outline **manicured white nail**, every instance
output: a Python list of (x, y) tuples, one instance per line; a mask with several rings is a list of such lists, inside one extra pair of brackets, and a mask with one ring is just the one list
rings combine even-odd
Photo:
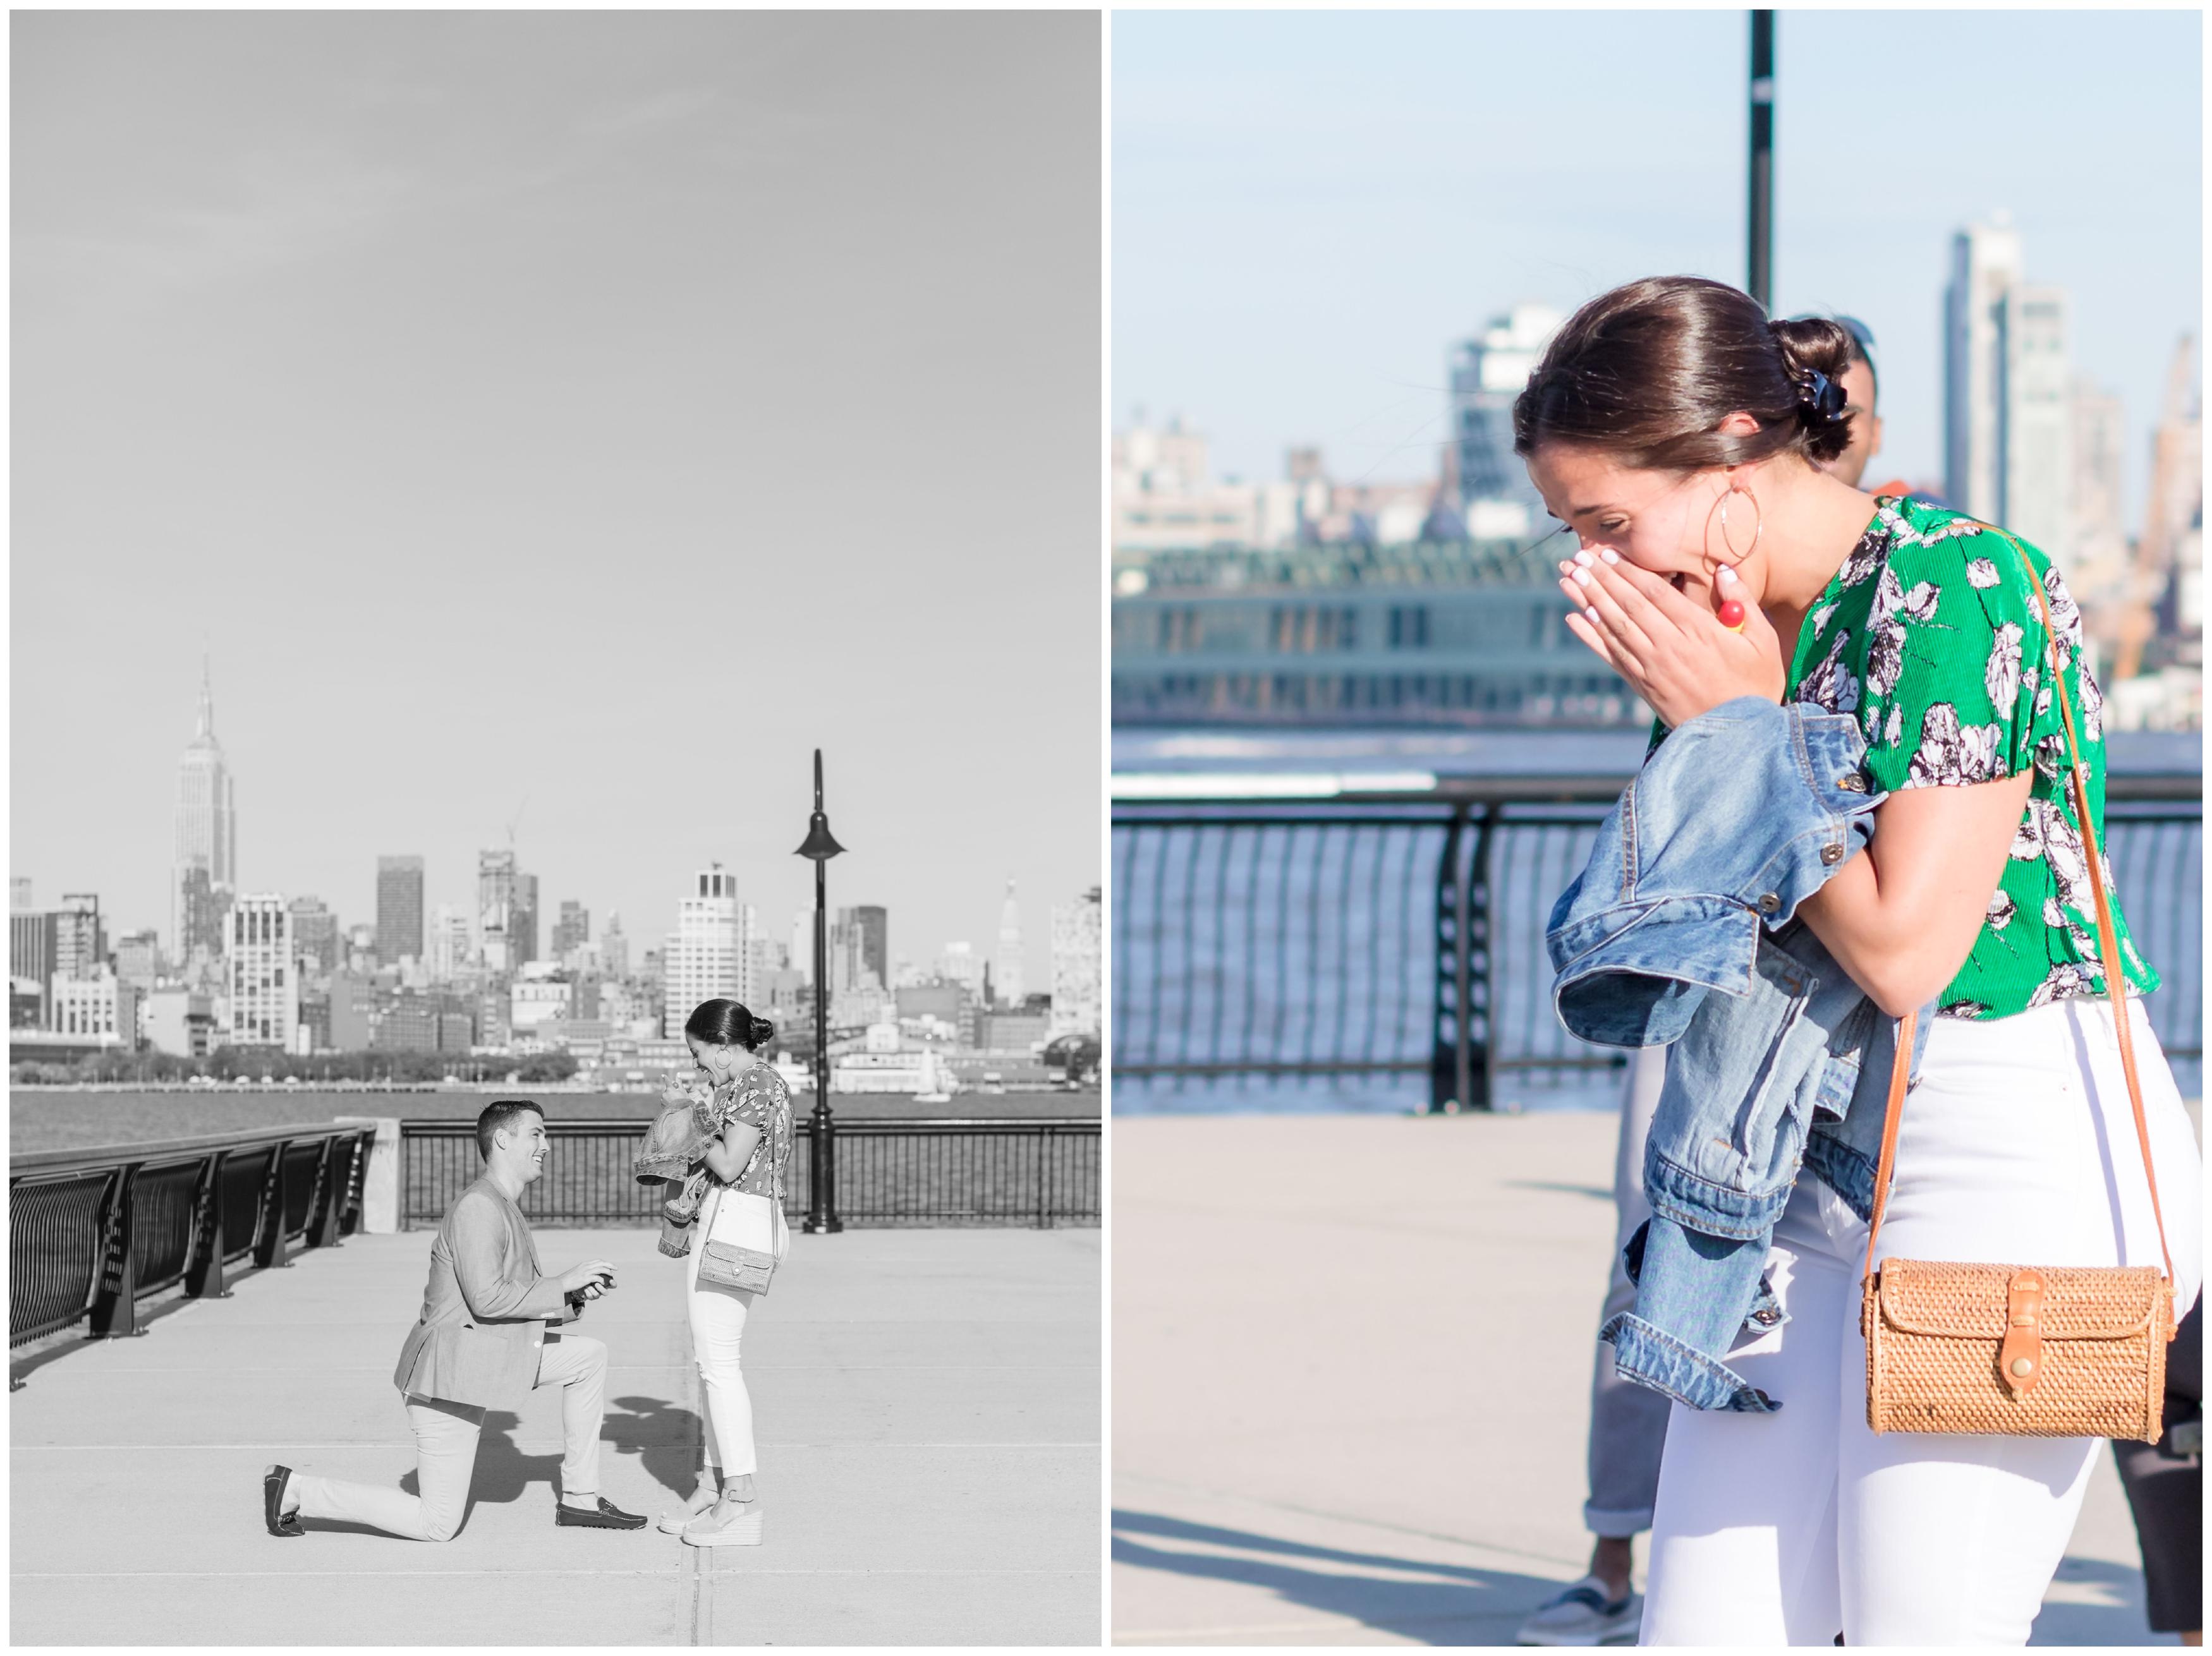
[(1572, 573), (1572, 579), (1578, 585), (1585, 587), (1590, 585), (1593, 577), (1587, 569), (1577, 567)]
[(1576, 565), (1587, 567), (1594, 562), (1593, 555), (1587, 549), (1577, 550), (1573, 555), (1572, 561)]
[(1587, 609), (1583, 612), (1586, 621), (1595, 627), (1600, 623), (1601, 618), (1599, 613), (1594, 606)]
[(1737, 579), (1731, 567), (1724, 564), (1718, 567), (1717, 573), (1720, 582), (1723, 584), (1734, 584)]
[(1617, 552), (1612, 549), (1608, 548), (1603, 549), (1601, 555), (1604, 561), (1609, 564), (1617, 564), (1621, 561)]

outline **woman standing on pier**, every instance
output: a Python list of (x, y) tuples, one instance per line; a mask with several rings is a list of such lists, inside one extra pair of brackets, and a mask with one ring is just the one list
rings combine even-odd
[(661, 1525), (692, 1545), (757, 1544), (763, 1539), (763, 1518), (753, 1482), (757, 1462), (751, 1404), (740, 1368), (740, 1344), (757, 1292), (700, 1277), (709, 1243), (732, 1244), (781, 1259), (789, 1244), (782, 1204), (785, 1172), (795, 1144), (791, 1104), (783, 1077), (755, 1055), (773, 1037), (773, 1025), (732, 999), (715, 998), (699, 1004), (684, 1024), (684, 1039), (698, 1069), (693, 1079), (703, 1139), (702, 1160), (710, 1185), (683, 1261), (688, 1313), (705, 1406), (705, 1449), (710, 1471), (689, 1511), (664, 1517)]
[[(1861, 786), (1882, 792), (1869, 846), (1838, 866), (1796, 911), (1835, 961), (1892, 1017), (1938, 1004), (1902, 1121), (1879, 1258), (2101, 1266), (2157, 1261), (2160, 1253), (2104, 970), (2083, 834), (2069, 798), (2065, 701), (2052, 694), (2044, 599), (2057, 619), (2058, 672), (2076, 718), (2089, 811), (2101, 814), (2104, 762), (2097, 688), (2081, 658), (2081, 616), (2049, 560), (2014, 548), (1971, 519), (1910, 499), (1870, 498), (1820, 469), (1848, 440), (1845, 331), (1823, 318), (1773, 324), (1747, 294), (1712, 281), (1672, 277), (1634, 282), (1591, 300), (1559, 331), (1516, 405), (1516, 446), (1548, 507), (1583, 543), (1562, 572), (1575, 635), (1624, 676), (1668, 730), (1747, 695), (1851, 715), (1866, 741)], [(1672, 1410), (1656, 1501), (1644, 1643), (1887, 1644), (2023, 1643), (2071, 1534), (2097, 1445), (2094, 1439), (1870, 1431), (1859, 1293), (1869, 1226), (1836, 1188), (1800, 1172), (1765, 1259), (1779, 1313), (1726, 1357), (1777, 1410)], [(2129, 1007), (2179, 1317), (2199, 1286), (2199, 1171), (2191, 1126), (2147, 1017)], [(2114, 913), (2115, 955), (2136, 995), (2158, 986)]]

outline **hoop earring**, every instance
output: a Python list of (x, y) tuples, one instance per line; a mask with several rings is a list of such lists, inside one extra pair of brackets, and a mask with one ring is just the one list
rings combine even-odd
[[(1755, 552), (1763, 532), (1763, 511), (1753, 492), (1732, 480), (1709, 513), (1704, 537), (1709, 558), (1714, 518), (1717, 516), (1726, 559), (1715, 561), (1725, 561), (1732, 566), (1740, 564)], [(1755, 515), (1753, 536), (1748, 546), (1738, 554), (1728, 534), (1728, 516), (1730, 496), (1741, 494), (1751, 501)]]

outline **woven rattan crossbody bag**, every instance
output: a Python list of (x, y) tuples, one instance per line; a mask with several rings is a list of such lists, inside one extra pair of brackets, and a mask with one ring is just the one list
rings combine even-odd
[(2040, 604), (2050, 646), (2045, 657), (2066, 730), (2074, 800), (2095, 903), (2100, 949), (2165, 1268), (2030, 1267), (1887, 1259), (1875, 1269), (1875, 1247), (1888, 1193), (1915, 1032), (1912, 1013), (1900, 1022), (1870, 1220), (1861, 1320), (1866, 1340), (1868, 1422), (1872, 1430), (2159, 1440), (2161, 1431), (2166, 1348), (2174, 1333), (2172, 1279), (2125, 1000), (2126, 989), (2073, 717), (2056, 652), (2056, 631), (2048, 597), (2024, 549), (2005, 532), (1985, 525), (2014, 548)]
[[(765, 1231), (771, 1240), (775, 1234), (775, 1217), (784, 1196), (782, 1164), (774, 1164), (773, 1196), (766, 1198), (742, 1193), (734, 1189), (769, 1147), (775, 1124), (772, 1120), (763, 1131), (740, 1174), (719, 1192), (708, 1234), (702, 1238), (702, 1253), (696, 1275), (698, 1281), (766, 1295), (781, 1258), (775, 1251), (750, 1247), (727, 1233)], [(726, 1233), (719, 1240), (713, 1232)]]

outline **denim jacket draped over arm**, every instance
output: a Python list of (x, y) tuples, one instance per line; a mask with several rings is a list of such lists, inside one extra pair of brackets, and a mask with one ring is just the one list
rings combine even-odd
[(1614, 1345), (1616, 1372), (1692, 1406), (1759, 1411), (1779, 1406), (1721, 1361), (1741, 1337), (1762, 1334), (1784, 1319), (1764, 1275), (1771, 1234), (1805, 1163), (1863, 1215), (1869, 1210), (1895, 1029), (1796, 915), (1797, 908), (1867, 844), (1881, 799), (1863, 767), (1864, 743), (1852, 717), (1747, 696), (1729, 701), (1669, 733), (1601, 824), (1586, 866), (1554, 905), (1547, 931), (1557, 1014), (1570, 1034), (1601, 1046), (1670, 1046), (1643, 1171), (1653, 1217), (1626, 1250), (1638, 1302), (1600, 1331)]

